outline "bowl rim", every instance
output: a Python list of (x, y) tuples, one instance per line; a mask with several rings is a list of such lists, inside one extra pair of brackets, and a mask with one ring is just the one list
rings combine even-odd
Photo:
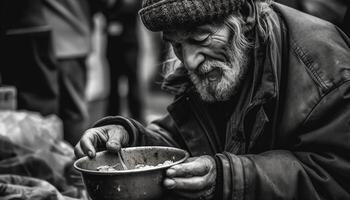
[[(177, 161), (170, 164), (159, 166), (155, 166), (151, 168), (147, 168), (141, 169), (143, 168), (137, 169), (124, 170), (110, 171), (101, 171), (85, 169), (78, 166), (76, 165), (79, 163), (90, 158), (87, 156), (82, 157), (76, 160), (73, 165), (75, 169), (83, 173), (93, 174), (100, 175), (115, 175), (124, 174), (137, 173), (153, 171), (166, 168), (179, 164), (183, 162), (189, 158), (189, 153), (186, 151), (182, 149), (174, 147), (160, 146), (138, 146), (136, 147), (128, 147), (122, 148), (123, 151), (127, 150), (140, 149), (148, 149), (152, 148), (167, 149), (171, 149), (183, 152), (184, 153), (184, 157)], [(102, 154), (107, 152), (109, 151), (105, 150), (103, 151), (97, 152), (96, 155), (98, 154)]]

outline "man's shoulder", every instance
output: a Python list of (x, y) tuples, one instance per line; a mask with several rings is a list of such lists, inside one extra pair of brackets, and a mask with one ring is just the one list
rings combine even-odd
[(287, 28), (289, 40), (289, 45), (291, 53), (304, 63), (305, 66), (312, 75), (318, 80), (322, 87), (324, 92), (341, 84), (346, 81), (350, 80), (350, 41), (343, 32), (341, 32), (339, 28), (328, 22), (285, 6), (275, 4), (275, 10), (279, 13)]
[(273, 6), (274, 10), (278, 13), (283, 20), (289, 32), (289, 36), (297, 40), (302, 42), (307, 41), (315, 41), (323, 38), (330, 35), (336, 38), (340, 33), (335, 25), (329, 22), (319, 18), (297, 10), (293, 8), (276, 3), (274, 3)]

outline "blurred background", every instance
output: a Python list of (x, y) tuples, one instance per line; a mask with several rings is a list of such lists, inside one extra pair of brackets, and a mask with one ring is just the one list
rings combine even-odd
[[(163, 62), (167, 59), (169, 44), (162, 42), (160, 34), (147, 31), (141, 23), (137, 13), (141, 5), (141, 0), (1, 0), (0, 5), (0, 165), (0, 195), (10, 199), (44, 199), (51, 195), (58, 199), (87, 199), (79, 174), (73, 169), (72, 164), (75, 160), (73, 148), (85, 130), (102, 117), (113, 115), (121, 115), (131, 117), (145, 124), (165, 114), (166, 108), (173, 100), (173, 96), (161, 90)], [(278, 2), (323, 19), (336, 25), (347, 34), (349, 34), (349, 0), (276, 0)]]

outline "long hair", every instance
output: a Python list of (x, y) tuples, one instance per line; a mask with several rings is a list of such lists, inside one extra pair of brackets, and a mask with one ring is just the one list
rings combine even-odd
[[(254, 2), (255, 11), (256, 15), (255, 20), (254, 29), (259, 36), (262, 40), (264, 42), (268, 41), (273, 35), (273, 26), (271, 20), (269, 20), (273, 12), (271, 7), (270, 7), (272, 0), (258, 0)], [(246, 36), (245, 27), (244, 15), (239, 12), (227, 17), (224, 22), (225, 25), (228, 26), (231, 31), (232, 39), (232, 44), (234, 49), (238, 50), (235, 56), (241, 57), (244, 53), (239, 51), (241, 49), (246, 49), (252, 46), (252, 44)], [(176, 69), (184, 66), (179, 59), (177, 59), (171, 47), (169, 47), (168, 55), (166, 60), (162, 63), (163, 67), (162, 73), (165, 78), (169, 76), (174, 73)]]

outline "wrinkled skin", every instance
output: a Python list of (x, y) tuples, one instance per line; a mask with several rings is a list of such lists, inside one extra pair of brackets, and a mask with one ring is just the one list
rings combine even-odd
[(234, 21), (232, 26), (236, 28), (230, 28), (225, 24), (210, 24), (200, 26), (193, 30), (184, 30), (168, 31), (163, 33), (163, 39), (167, 41), (171, 44), (176, 56), (181, 62), (186, 69), (191, 80), (203, 101), (212, 102), (224, 101), (228, 100), (236, 93), (246, 69), (246, 54), (248, 50), (248, 42), (242, 32), (238, 21)]
[[(184, 163), (173, 166), (166, 171), (166, 177), (164, 180), (164, 187), (171, 191), (172, 195), (176, 195), (191, 199), (195, 199), (200, 197), (203, 199), (212, 199), (215, 190), (216, 174), (216, 169), (215, 160), (209, 156), (203, 156), (199, 157), (194, 157), (190, 158)], [(120, 148), (128, 144), (128, 134), (124, 127), (117, 125), (109, 125), (90, 129), (85, 132), (80, 141), (75, 147), (75, 153), (77, 157), (81, 157), (87, 155), (92, 158), (95, 157), (97, 149), (106, 149), (109, 151), (116, 152), (120, 150)]]

